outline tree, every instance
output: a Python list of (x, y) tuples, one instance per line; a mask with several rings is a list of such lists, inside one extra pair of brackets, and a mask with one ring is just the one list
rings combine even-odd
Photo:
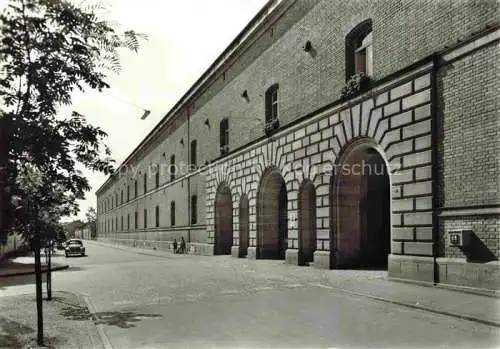
[[(75, 112), (67, 117), (58, 117), (58, 109), (63, 105), (70, 105), (73, 92), (77, 90), (96, 89), (100, 91), (109, 87), (105, 79), (109, 73), (120, 71), (119, 53), (122, 48), (138, 51), (139, 41), (143, 36), (131, 31), (120, 31), (99, 17), (100, 6), (80, 7), (70, 0), (9, 0), (6, 10), (0, 16), (0, 238), (15, 229), (23, 233), (27, 240), (39, 242), (42, 232), (52, 228), (56, 215), (64, 215), (76, 209), (76, 199), (84, 199), (84, 193), (90, 189), (88, 181), (76, 167), (77, 162), (91, 169), (109, 174), (113, 173), (113, 162), (108, 148), (103, 144), (106, 134), (103, 130), (87, 123), (84, 116)], [(44, 200), (55, 201), (62, 200), (67, 204), (62, 211), (49, 204), (45, 210)], [(36, 176), (40, 177), (30, 189), (30, 183)], [(39, 345), (43, 338), (39, 327)], [(39, 247), (38, 243), (38, 258), (35, 248), (35, 256), (39, 262)], [(37, 276), (37, 299), (39, 293)]]
[(91, 207), (87, 210), (86, 215), (86, 224), (90, 232), (90, 236), (91, 240), (96, 238), (97, 228), (96, 223), (97, 215), (96, 211), (94, 207)]
[(1, 132), (0, 147), (0, 193), (2, 197), (0, 211), (5, 213), (0, 221), (0, 235), (12, 224), (12, 207), (11, 200), (15, 187), (19, 168), (27, 164), (40, 170), (46, 178), (50, 178), (64, 190), (70, 193), (75, 200), (84, 198), (84, 193), (90, 189), (87, 179), (74, 167), (78, 162), (91, 169), (109, 174), (113, 173), (113, 162), (109, 150), (103, 143), (107, 133), (87, 123), (84, 116), (75, 112), (70, 117), (61, 118), (56, 115), (60, 105), (69, 105), (75, 89), (83, 91), (89, 88), (100, 90), (110, 87), (105, 80), (108, 72), (119, 72), (119, 49), (126, 48), (137, 51), (139, 47), (139, 39), (143, 36), (129, 30), (120, 33), (97, 15), (100, 7), (81, 8), (67, 0), (10, 0), (8, 7), (0, 17), (0, 60), (1, 64), (0, 77), (0, 128)]

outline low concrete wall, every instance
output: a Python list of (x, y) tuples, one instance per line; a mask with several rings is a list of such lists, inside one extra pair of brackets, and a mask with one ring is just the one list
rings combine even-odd
[(14, 234), (7, 237), (7, 241), (5, 245), (0, 245), (0, 261), (6, 258), (8, 258), (18, 253), (24, 252), (28, 250), (30, 248), (24, 244), (24, 240), (21, 237), (21, 236), (17, 234)]
[(485, 263), (470, 263), (461, 258), (437, 258), (437, 262), (439, 271), (439, 278), (440, 284), (443, 284), (493, 290), (500, 290), (500, 261), (496, 261)]
[[(130, 247), (135, 247), (143, 249), (147, 249), (163, 251), (167, 252), (174, 253), (173, 241), (159, 241), (149, 240), (127, 239), (119, 239), (101, 238), (97, 238), (98, 241)], [(199, 255), (204, 255), (209, 256), (214, 254), (212, 244), (198, 243), (186, 243), (186, 254)], [(178, 248), (180, 243), (177, 240)]]
[(402, 255), (396, 255), (390, 254), (388, 261), (388, 275), (390, 278), (407, 279), (417, 281), (434, 282), (434, 257), (425, 257)]

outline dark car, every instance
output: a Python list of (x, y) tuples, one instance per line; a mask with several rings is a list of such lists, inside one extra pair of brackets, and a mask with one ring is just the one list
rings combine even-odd
[(82, 241), (77, 239), (71, 239), (66, 242), (65, 252), (65, 256), (68, 257), (73, 255), (84, 256), (85, 256), (85, 248)]

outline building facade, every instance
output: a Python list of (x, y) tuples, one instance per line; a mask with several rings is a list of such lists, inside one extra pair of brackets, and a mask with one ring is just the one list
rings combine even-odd
[(500, 152), (499, 49), (498, 2), (285, 0), (268, 3), (97, 192), (97, 238), (127, 245), (169, 250), (174, 238), (187, 240), (189, 254), (231, 254), (236, 257), (285, 259), (289, 263), (323, 268), (386, 267), (390, 277), (494, 289), (500, 286), (499, 264), (500, 248)]

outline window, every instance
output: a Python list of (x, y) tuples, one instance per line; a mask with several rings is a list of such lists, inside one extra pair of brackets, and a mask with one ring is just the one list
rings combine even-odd
[(354, 74), (363, 73), (368, 76), (373, 76), (373, 48), (372, 23), (371, 19), (368, 19), (356, 26), (346, 37), (346, 80), (349, 80)]
[(169, 169), (170, 173), (170, 179), (171, 181), (175, 180), (175, 155), (171, 155), (170, 160), (170, 167)]
[(114, 221), (115, 220), (111, 219), (111, 231), (114, 231)]
[(122, 215), (121, 217), (121, 231), (125, 230), (124, 229), (124, 220)]
[(190, 156), (191, 166), (192, 164), (193, 170), (196, 166), (197, 160), (196, 158), (197, 152), (196, 146), (197, 148), (197, 142), (196, 140), (192, 140), (191, 142), (191, 146), (190, 151), (191, 151)]
[(115, 195), (115, 207), (118, 207), (118, 192), (116, 192)]
[(279, 98), (278, 100), (279, 84), (274, 84), (266, 90), (265, 99), (265, 121), (266, 119), (265, 128), (266, 134), (269, 134), (278, 129), (279, 125)]
[(118, 217), (115, 217), (115, 229), (117, 232), (119, 228), (118, 223)]
[(160, 225), (159, 207), (160, 206), (156, 206), (155, 209), (155, 227), (159, 227)]
[(130, 214), (127, 214), (127, 231), (131, 230), (130, 229)]
[(170, 216), (171, 226), (175, 226), (175, 203), (173, 200), (170, 205)]
[(127, 201), (130, 201), (130, 185), (127, 185)]
[(112, 195), (111, 197), (111, 202), (110, 209), (113, 209), (114, 203), (113, 199), (114, 199)]
[(144, 225), (144, 229), (148, 228), (147, 227), (147, 209), (144, 209), (144, 213), (143, 216), (144, 220), (143, 221)]
[(220, 125), (220, 151), (221, 155), (228, 153), (229, 149), (229, 125), (228, 120), (229, 119), (225, 118), (221, 120)]
[(160, 184), (160, 172), (158, 164), (155, 168), (156, 168), (155, 177), (155, 187), (158, 188)]
[(134, 194), (136, 198), (138, 195), (138, 183), (137, 178), (134, 182)]
[(145, 194), (147, 191), (147, 173), (144, 173), (143, 178), (143, 190)]
[(124, 196), (123, 193), (123, 188), (121, 191), (121, 204), (123, 205)]
[(134, 215), (134, 223), (135, 229), (138, 229), (138, 212), (136, 211)]
[(194, 194), (191, 198), (191, 224), (196, 224), (197, 222), (197, 196), (195, 195)]

